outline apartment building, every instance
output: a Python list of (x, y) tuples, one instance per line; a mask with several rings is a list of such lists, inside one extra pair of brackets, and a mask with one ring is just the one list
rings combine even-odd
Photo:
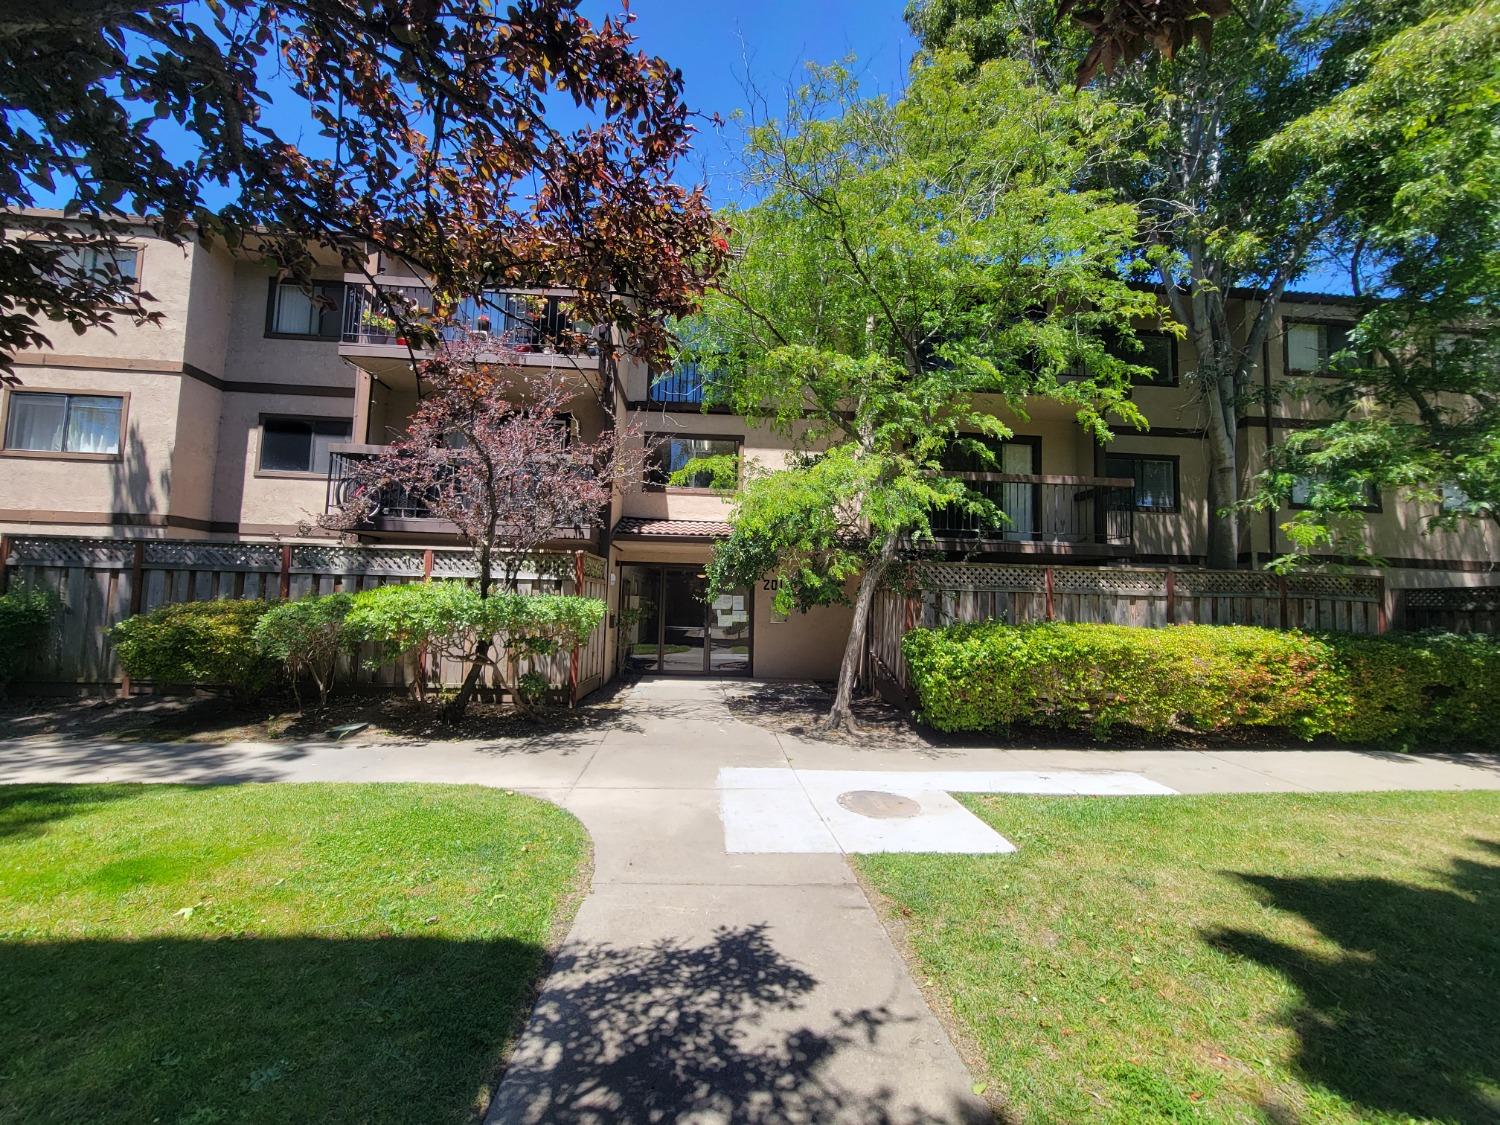
[[(418, 398), (408, 350), (371, 299), (366, 277), (328, 259), (317, 271), (318, 300), (225, 250), (163, 243), (141, 227), (131, 268), (164, 315), (161, 325), (54, 337), (54, 348), (20, 355), (12, 382), (0, 389), (0, 534), (264, 541), (329, 540), (316, 521), (346, 499), (348, 465), (399, 435)], [(563, 328), (557, 292), (488, 296), (457, 315), (464, 331), (502, 336), (508, 363), (563, 371), (577, 392), (568, 409), (585, 435), (609, 423), (601, 400), (641, 422), (655, 449), (648, 479), (616, 496), (605, 527), (554, 545), (598, 554), (608, 564), (610, 666), (671, 674), (751, 674), (764, 677), (831, 677), (851, 623), (846, 607), (778, 618), (764, 583), (705, 603), (703, 571), (715, 539), (726, 533), (730, 502), (710, 489), (669, 486), (665, 474), (698, 456), (732, 452), (746, 463), (774, 466), (786, 458), (786, 441), (734, 414), (703, 406), (703, 381), (692, 369), (655, 373), (607, 346), (608, 331), (582, 344)], [(1152, 429), (1121, 432), (1106, 449), (1095, 444), (1062, 405), (1038, 400), (999, 452), (1000, 467), (975, 480), (1012, 518), (1004, 529), (979, 528), (961, 516), (939, 518), (935, 550), (954, 558), (1096, 566), (1201, 566), (1206, 553), (1208, 510), (1203, 408), (1181, 376), (1195, 364), (1189, 343), (1147, 333), (1147, 360), (1156, 373), (1134, 391)], [(1273, 410), (1251, 409), (1239, 433), (1246, 477), (1260, 468), (1268, 443), (1317, 414), (1316, 400), (1294, 393), (1295, 381), (1320, 367), (1352, 323), (1352, 311), (1335, 297), (1302, 295), (1286, 300), (1259, 369)], [(1369, 545), (1389, 562), (1388, 587), (1476, 585), (1495, 580), (1500, 538), (1488, 525), (1428, 534), (1422, 508), (1385, 495), (1373, 498)], [(415, 498), (391, 495), (356, 533), (366, 543), (448, 546), (456, 537)], [(1246, 520), (1243, 564), (1251, 565), (1286, 550), (1281, 513), (1260, 513)], [(422, 282), (394, 264), (371, 259), (380, 285), (423, 305)]]

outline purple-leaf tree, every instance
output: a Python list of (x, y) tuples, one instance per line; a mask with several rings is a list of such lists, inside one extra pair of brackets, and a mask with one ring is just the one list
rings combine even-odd
[[(340, 510), (323, 518), (324, 526), (349, 531), (366, 522), (390, 495), (402, 495), (454, 526), (476, 555), (478, 597), (515, 592), (523, 570), (545, 567), (543, 547), (559, 540), (582, 539), (606, 519), (615, 487), (640, 479), (646, 452), (637, 423), (604, 426), (596, 438), (583, 439), (568, 408), (579, 399), (578, 376), (555, 368), (532, 372), (504, 355), (482, 354), (474, 344), (446, 344), (418, 364), (424, 394), (404, 433), (380, 454), (353, 465)], [(492, 637), (476, 634), (462, 687), (450, 710), (460, 716), (476, 693), (484, 668), (491, 663)]]

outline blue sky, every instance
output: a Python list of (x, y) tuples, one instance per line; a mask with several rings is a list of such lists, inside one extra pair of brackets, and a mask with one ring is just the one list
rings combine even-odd
[[(725, 118), (745, 104), (743, 85), (747, 77), (776, 103), (775, 95), (800, 74), (805, 61), (829, 63), (854, 55), (862, 84), (870, 93), (898, 89), (917, 46), (902, 18), (904, 0), (765, 0), (749, 4), (710, 0), (633, 0), (634, 28), (644, 50), (661, 56), (682, 70), (688, 104), (702, 113), (717, 113)], [(731, 174), (734, 130), (732, 123), (717, 137), (710, 128), (700, 135), (694, 166), (684, 170), (688, 178), (706, 179), (715, 203), (730, 202), (738, 196)], [(603, 3), (586, 3), (584, 8), (591, 16), (610, 7)]]

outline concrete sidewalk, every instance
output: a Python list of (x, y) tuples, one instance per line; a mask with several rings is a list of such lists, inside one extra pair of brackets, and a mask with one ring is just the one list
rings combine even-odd
[(0, 743), (0, 782), (131, 780), (166, 782), (411, 781), (476, 783), (518, 789), (551, 799), (580, 817), (595, 841), (595, 879), (520, 1041), (489, 1115), (489, 1122), (658, 1121), (970, 1122), (991, 1120), (941, 1025), (931, 1013), (841, 854), (730, 854), (720, 816), (719, 770), (738, 767), (802, 770), (1131, 772), (1181, 793), (1393, 789), (1500, 789), (1500, 760), (1318, 751), (913, 750), (833, 745), (780, 734), (736, 720), (724, 700), (743, 685), (696, 680), (643, 681), (620, 694), (617, 719), (595, 729), (531, 740), (371, 746), (319, 743), (200, 746), (27, 741)]

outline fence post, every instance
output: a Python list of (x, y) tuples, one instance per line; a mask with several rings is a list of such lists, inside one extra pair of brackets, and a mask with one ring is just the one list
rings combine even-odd
[(1051, 622), (1054, 618), (1054, 580), (1053, 567), (1049, 565), (1045, 569), (1044, 579), (1045, 583), (1045, 620)]
[(1175, 584), (1175, 572), (1168, 568), (1165, 575), (1165, 588), (1166, 592), (1165, 611), (1165, 620), (1168, 625), (1176, 624)]
[(9, 569), (8, 562), (10, 550), (10, 536), (0, 532), (0, 594), (5, 593), (8, 588), (9, 580)]
[(291, 579), (290, 575), (292, 556), (292, 548), (290, 544), (282, 545), (281, 552), (279, 586), (280, 599), (287, 600), (290, 596), (290, 585)]
[(1278, 578), (1279, 608), (1279, 620), (1278, 627), (1283, 630), (1288, 629), (1289, 595), (1288, 584), (1286, 576), (1281, 574)]
[(423, 573), (423, 580), (430, 582), (434, 563), (434, 553), (432, 548), (428, 548), (424, 550)]
[[(570, 707), (576, 707), (578, 700), (580, 665), (580, 644), (575, 640), (570, 656)], [(576, 549), (574, 561), (574, 595), (580, 597), (584, 595), (585, 581), (585, 571), (584, 552)]]
[(1386, 602), (1386, 593), (1383, 574), (1376, 576), (1377, 635), (1382, 635), (1387, 631), (1388, 625)]
[[(129, 612), (131, 617), (141, 613), (144, 601), (144, 541), (137, 539), (132, 545), (131, 588)], [(128, 672), (122, 669), (118, 694), (119, 699), (128, 699), (132, 690), (131, 680)]]

